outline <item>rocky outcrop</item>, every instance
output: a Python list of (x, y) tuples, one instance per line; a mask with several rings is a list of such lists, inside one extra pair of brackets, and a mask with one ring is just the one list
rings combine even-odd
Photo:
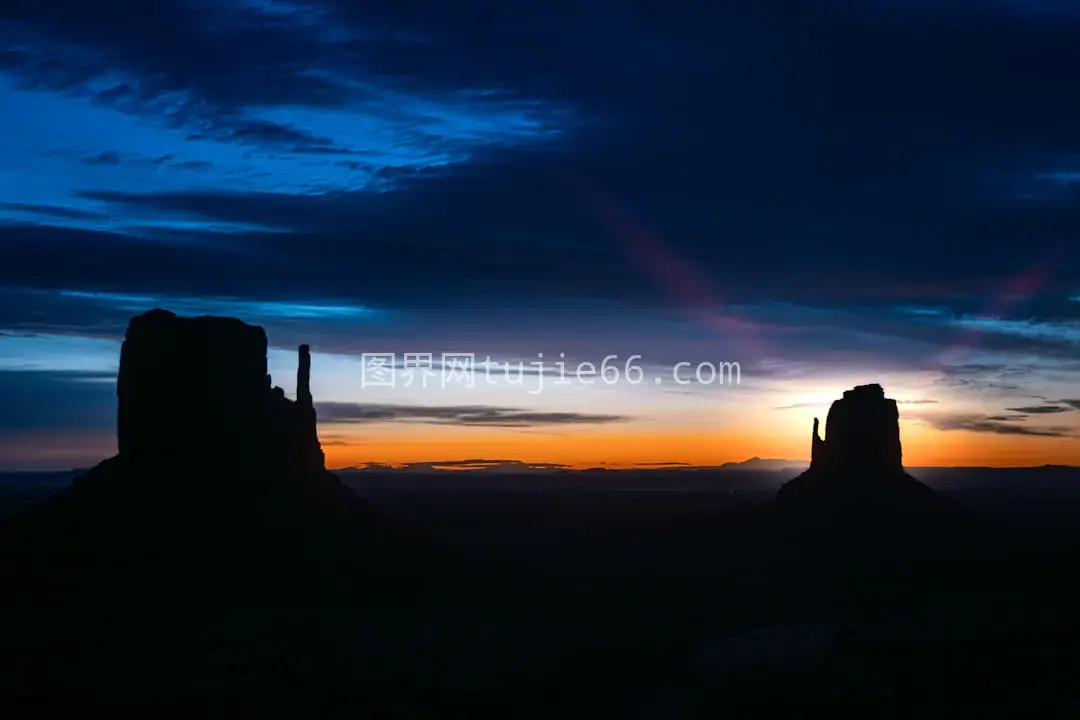
[(324, 461), (316, 430), (316, 416), (310, 389), (310, 349), (306, 344), (300, 347), (296, 402), (288, 400), (280, 388), (272, 388), (267, 369), (267, 337), (264, 330), (227, 317), (180, 317), (166, 310), (154, 310), (131, 319), (122, 348), (118, 380), (118, 450), (124, 461), (207, 466), (257, 466), (295, 471), (323, 469)]
[(955, 504), (948, 498), (934, 491), (906, 473), (903, 467), (897, 402), (886, 397), (881, 385), (871, 384), (859, 386), (844, 392), (843, 397), (833, 402), (828, 413), (824, 440), (819, 436), (819, 421), (815, 417), (812, 435), (811, 466), (807, 471), (781, 487), (772, 506), (793, 517), (817, 521), (836, 520), (863, 520), (872, 524), (884, 516), (956, 510)]
[(856, 387), (843, 393), (843, 398), (833, 402), (827, 417), (826, 432), (827, 442), (818, 437), (818, 418), (814, 422), (814, 434), (811, 466), (835, 474), (868, 473), (876, 474), (902, 472), (902, 453), (899, 430), (899, 416), (895, 400), (886, 398), (881, 385), (871, 384)]
[(310, 388), (311, 348), (300, 346), (296, 401), (289, 400), (267, 375), (267, 338), (264, 330), (231, 318), (209, 317), (184, 318), (162, 309), (132, 318), (122, 347), (118, 383), (118, 454), (79, 477), (67, 489), (0, 526), (0, 561), (11, 587), (20, 587), (26, 603), (104, 594), (111, 601), (151, 602), (146, 595), (177, 601), (227, 594), (310, 596), (320, 588), (347, 586), (373, 571), (398, 571), (393, 550), (402, 548), (400, 530), (327, 471), (316, 428), (316, 413)]

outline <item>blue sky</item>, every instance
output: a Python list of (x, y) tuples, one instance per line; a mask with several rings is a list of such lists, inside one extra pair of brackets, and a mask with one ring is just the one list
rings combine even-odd
[[(718, 461), (802, 450), (812, 416), (856, 382), (880, 381), (902, 404), (909, 447), (928, 462), (1068, 456), (1080, 424), (1072, 404), (1080, 375), (1080, 267), (1077, 256), (1080, 108), (1073, 91), (1080, 44), (1080, 18), (1061, 3), (840, 1), (822, 9), (789, 0), (680, 12), (647, 0), (589, 3), (399, 3), (340, 0), (163, 0), (159, 2), (49, 0), (0, 8), (0, 191), (0, 380), (41, 401), (32, 414), (11, 405), (0, 418), (0, 467), (89, 463), (110, 453), (114, 399), (108, 381), (128, 317), (150, 307), (236, 316), (268, 327), (275, 378), (291, 392), (292, 348), (305, 341), (317, 350), (315, 384), (327, 435), (340, 441), (339, 458), (359, 461), (408, 436), (414, 456), (429, 438), (433, 456), (448, 449), (441, 439), (462, 432), (462, 446), (528, 435), (558, 443), (599, 434), (639, 444), (682, 431), (685, 439), (649, 448)], [(470, 352), (516, 362), (564, 353), (571, 363), (641, 355), (650, 372), (665, 373), (677, 362), (740, 362), (744, 379), (739, 388), (592, 387), (530, 395), (504, 386), (468, 392), (358, 388), (358, 352)]]

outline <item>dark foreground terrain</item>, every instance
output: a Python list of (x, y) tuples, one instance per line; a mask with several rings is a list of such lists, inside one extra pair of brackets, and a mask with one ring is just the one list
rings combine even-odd
[[(784, 477), (773, 473), (696, 476), (687, 473), (580, 476), (378, 476), (344, 473), (342, 477), (386, 513), (436, 531), (440, 548), (424, 572), (383, 570), (362, 594), (282, 603), (273, 596), (233, 604), (200, 599), (198, 588), (160, 605), (90, 603), (8, 610), (1, 625), (6, 671), (0, 683), (6, 702), (154, 703), (239, 701), (267, 706), (295, 700), (310, 712), (347, 706), (362, 717), (625, 718), (771, 717), (816, 709), (875, 717), (1080, 717), (1080, 587), (1074, 578), (1080, 565), (1080, 470), (930, 471), (912, 473), (957, 498), (969, 512), (948, 531), (886, 526), (877, 536), (792, 537), (760, 511)], [(9, 512), (65, 483), (60, 476), (6, 479), (1, 501)], [(20, 590), (4, 586), (8, 600)]]

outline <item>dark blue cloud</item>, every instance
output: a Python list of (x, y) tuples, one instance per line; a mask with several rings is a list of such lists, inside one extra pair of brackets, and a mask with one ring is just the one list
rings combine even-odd
[[(134, 147), (87, 148), (80, 161), (127, 168), (141, 146), (148, 162), (164, 156), (217, 171), (209, 181), (156, 172), (155, 188), (140, 187), (135, 174), (71, 188), (69, 202), (121, 214), (226, 228), (247, 224), (308, 233), (335, 232), (324, 244), (347, 252), (345, 231), (369, 243), (471, 244), (489, 255), (501, 240), (535, 264), (552, 243), (578, 250), (603, 243), (587, 208), (575, 207), (557, 169), (569, 167), (636, 214), (675, 248), (714, 273), (733, 291), (825, 293), (842, 276), (847, 293), (869, 294), (885, 280), (894, 294), (964, 276), (981, 292), (1040, 250), (1067, 241), (1078, 222), (1073, 203), (1042, 197), (1034, 205), (1021, 201), (1041, 176), (1067, 171), (1079, 113), (1069, 98), (1076, 43), (1059, 21), (1016, 23), (1009, 6), (982, 12), (964, 6), (969, 24), (959, 28), (911, 2), (869, 13), (851, 2), (821, 12), (790, 2), (672, 14), (657, 3), (546, 4), (438, 3), (167, 1), (139, 10), (128, 0), (109, 0), (91, 5), (54, 2), (9, 5), (4, 13), (21, 40), (10, 47), (4, 64), (23, 87), (88, 103), (87, 124), (123, 126), (118, 113), (165, 123), (172, 135), (93, 133)], [(285, 235), (276, 242), (311, 252), (311, 242)], [(397, 197), (371, 195), (373, 186), (397, 189)], [(537, 153), (505, 152), (541, 140)], [(433, 249), (428, 263), (445, 268), (447, 259)], [(1065, 266), (1063, 282), (1076, 279), (1076, 266)]]
[(320, 334), (350, 321), (326, 308), (420, 311), (488, 313), (490, 327), (514, 325), (491, 314), (545, 308), (570, 328), (581, 321), (574, 304), (612, 302), (624, 319), (726, 308), (778, 335), (786, 352), (811, 361), (875, 349), (900, 363), (922, 362), (957, 343), (1060, 360), (1075, 351), (1080, 261), (1077, 255), (1080, 110), (1072, 89), (1080, 50), (1080, 23), (1054, 3), (855, 1), (816, 4), (786, 0), (681, 8), (646, 0), (589, 3), (303, 0), (46, 1), (5, 3), (0, 10), (0, 101), (20, 111), (0, 118), (0, 287), (39, 290), (6, 294), (0, 302), (0, 324), (116, 333), (132, 310), (149, 302), (232, 310), (269, 319), (320, 322)]

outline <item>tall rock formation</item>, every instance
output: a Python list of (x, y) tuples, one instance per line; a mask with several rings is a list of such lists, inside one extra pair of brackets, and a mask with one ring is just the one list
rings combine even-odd
[(75, 480), (70, 488), (0, 525), (0, 562), (12, 587), (28, 589), (25, 598), (85, 598), (98, 593), (133, 601), (150, 593), (175, 600), (225, 593), (314, 593), (316, 587), (338, 587), (390, 562), (392, 572), (399, 570), (387, 550), (400, 547), (398, 529), (326, 470), (316, 428), (316, 412), (310, 387), (311, 357), (308, 345), (300, 346), (296, 401), (288, 400), (267, 374), (267, 338), (264, 330), (227, 317), (181, 317), (164, 310), (153, 310), (131, 319), (122, 348), (118, 382), (118, 453)]
[(903, 467), (897, 405), (895, 401), (886, 397), (882, 385), (870, 384), (856, 387), (843, 393), (843, 397), (833, 402), (828, 413), (824, 440), (819, 436), (819, 421), (815, 417), (811, 441), (811, 466), (807, 471), (782, 486), (773, 502), (774, 507), (795, 516), (815, 521), (863, 519), (874, 522), (884, 516), (956, 510), (954, 502), (931, 489), (906, 473)]
[(272, 388), (267, 369), (267, 337), (263, 329), (234, 319), (208, 316), (184, 318), (165, 310), (153, 310), (131, 319), (122, 348), (118, 380), (118, 455), (126, 462), (251, 468), (299, 471), (324, 469), (324, 461), (316, 430), (316, 416), (310, 389), (310, 351), (307, 345), (300, 346), (296, 402), (288, 400), (279, 388)]
[(812, 467), (838, 475), (867, 474), (889, 474), (903, 471), (898, 409), (895, 400), (886, 398), (881, 384), (868, 384), (845, 391), (842, 398), (833, 402), (827, 416), (825, 441), (818, 436), (818, 418), (814, 422), (814, 434), (812, 452)]
[(304, 344), (299, 346), (299, 362), (297, 376), (297, 398), (294, 407), (296, 429), (295, 429), (298, 457), (299, 462), (305, 466), (316, 467), (325, 467), (325, 459), (317, 433), (317, 416), (310, 387), (311, 365), (310, 345)]

